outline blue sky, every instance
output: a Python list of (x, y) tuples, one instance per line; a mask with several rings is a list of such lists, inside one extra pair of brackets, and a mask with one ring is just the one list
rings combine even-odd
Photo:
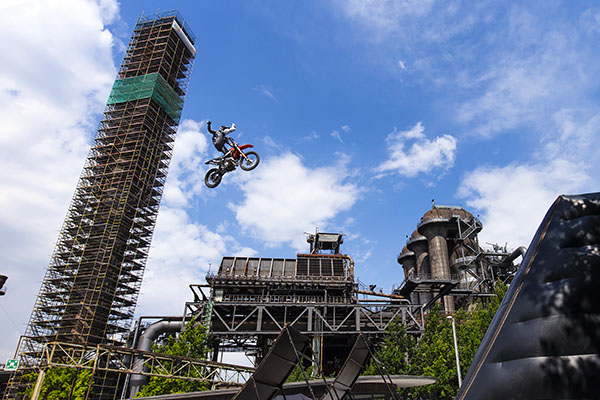
[[(178, 8), (196, 36), (197, 55), (138, 308), (140, 314), (180, 314), (188, 295), (187, 283), (202, 282), (209, 264), (215, 266), (224, 255), (291, 257), (305, 248), (304, 231), (339, 231), (346, 234), (343, 250), (356, 260), (356, 272), (362, 282), (376, 284), (385, 291), (404, 279), (395, 258), (433, 199), (441, 205), (462, 205), (484, 221), (480, 241), (526, 247), (545, 212), (558, 194), (598, 191), (600, 128), (600, 4), (592, 1), (481, 1), (476, 3), (457, 1), (222, 1), (218, 2), (78, 0), (46, 1), (9, 0), (0, 6), (0, 45), (9, 56), (0, 66), (0, 166), (0, 259), (0, 272), (9, 276), (7, 295), (0, 299), (0, 338), (0, 362), (11, 354), (23, 332), (102, 111), (138, 16)], [(237, 123), (236, 140), (254, 144), (263, 159), (256, 171), (230, 173), (216, 190), (203, 187), (204, 161), (215, 154), (205, 128), (207, 118), (216, 125)]]

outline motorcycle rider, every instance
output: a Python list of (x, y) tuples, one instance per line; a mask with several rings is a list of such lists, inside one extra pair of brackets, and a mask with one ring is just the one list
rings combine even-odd
[(223, 125), (216, 131), (211, 128), (211, 123), (210, 119), (207, 123), (207, 128), (209, 132), (213, 135), (212, 140), (213, 144), (217, 150), (223, 153), (223, 156), (219, 157), (221, 158), (225, 156), (229, 150), (225, 145), (226, 141), (226, 135), (236, 130), (236, 126), (233, 122), (231, 127)]

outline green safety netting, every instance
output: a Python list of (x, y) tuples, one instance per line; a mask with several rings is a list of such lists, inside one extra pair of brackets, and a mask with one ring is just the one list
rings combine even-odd
[(107, 105), (147, 98), (151, 98), (158, 102), (163, 109), (175, 122), (179, 122), (183, 106), (183, 100), (159, 73), (153, 73), (145, 75), (117, 80), (114, 84), (107, 103)]

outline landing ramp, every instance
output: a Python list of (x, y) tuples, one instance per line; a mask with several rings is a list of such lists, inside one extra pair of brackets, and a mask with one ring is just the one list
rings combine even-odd
[(233, 400), (270, 400), (277, 394), (292, 371), (298, 362), (298, 353), (304, 353), (309, 345), (310, 339), (293, 328), (286, 325), (281, 332), (263, 360), (259, 365), (254, 373), (240, 390), (233, 398)]
[(551, 399), (600, 399), (600, 192), (578, 196), (560, 196), (551, 207), (538, 230), (504, 299), (486, 334), (469, 370), (457, 398), (462, 400)]
[(339, 400), (344, 399), (346, 395), (350, 393), (354, 384), (370, 358), (370, 354), (369, 345), (362, 334), (359, 334), (348, 357), (345, 362), (334, 381), (329, 387), (327, 392), (321, 397), (321, 400)]

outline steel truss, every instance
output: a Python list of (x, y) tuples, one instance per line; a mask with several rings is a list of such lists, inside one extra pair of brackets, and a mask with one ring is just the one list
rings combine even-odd
[(93, 371), (91, 381), (97, 373), (107, 372), (117, 374), (139, 374), (154, 377), (169, 378), (210, 383), (214, 387), (224, 383), (229, 386), (233, 384), (242, 385), (256, 369), (247, 367), (177, 356), (160, 354), (119, 347), (102, 345), (81, 345), (59, 342), (52, 342), (45, 345), (41, 353), (40, 365), (29, 370), (41, 370), (33, 392), (35, 395), (37, 387), (41, 388), (46, 370), (53, 367), (81, 369)]
[(287, 323), (304, 334), (346, 334), (358, 332), (369, 333), (383, 333), (392, 321), (397, 318), (411, 327), (410, 331), (423, 331), (422, 318), (419, 307), (415, 311), (410, 305), (387, 303), (364, 303), (337, 305), (333, 304), (317, 304), (293, 305), (277, 303), (251, 304), (241, 303), (214, 303), (212, 309), (211, 324), (211, 333), (219, 335), (224, 334), (265, 334), (269, 335), (278, 334)]
[(353, 304), (313, 304), (261, 303), (252, 304), (240, 302), (223, 303), (207, 299), (203, 301), (186, 303), (186, 314), (196, 317), (200, 315), (203, 321), (210, 321), (210, 333), (220, 341), (220, 351), (236, 351), (243, 350), (247, 352), (259, 351), (263, 343), (273, 337), (278, 335), (287, 324), (301, 333), (316, 338), (328, 336), (348, 336), (359, 332), (371, 336), (382, 336), (392, 321), (397, 320), (407, 325), (409, 333), (420, 334), (424, 331), (424, 319), (423, 310), (420, 306), (382, 301), (364, 301)]

